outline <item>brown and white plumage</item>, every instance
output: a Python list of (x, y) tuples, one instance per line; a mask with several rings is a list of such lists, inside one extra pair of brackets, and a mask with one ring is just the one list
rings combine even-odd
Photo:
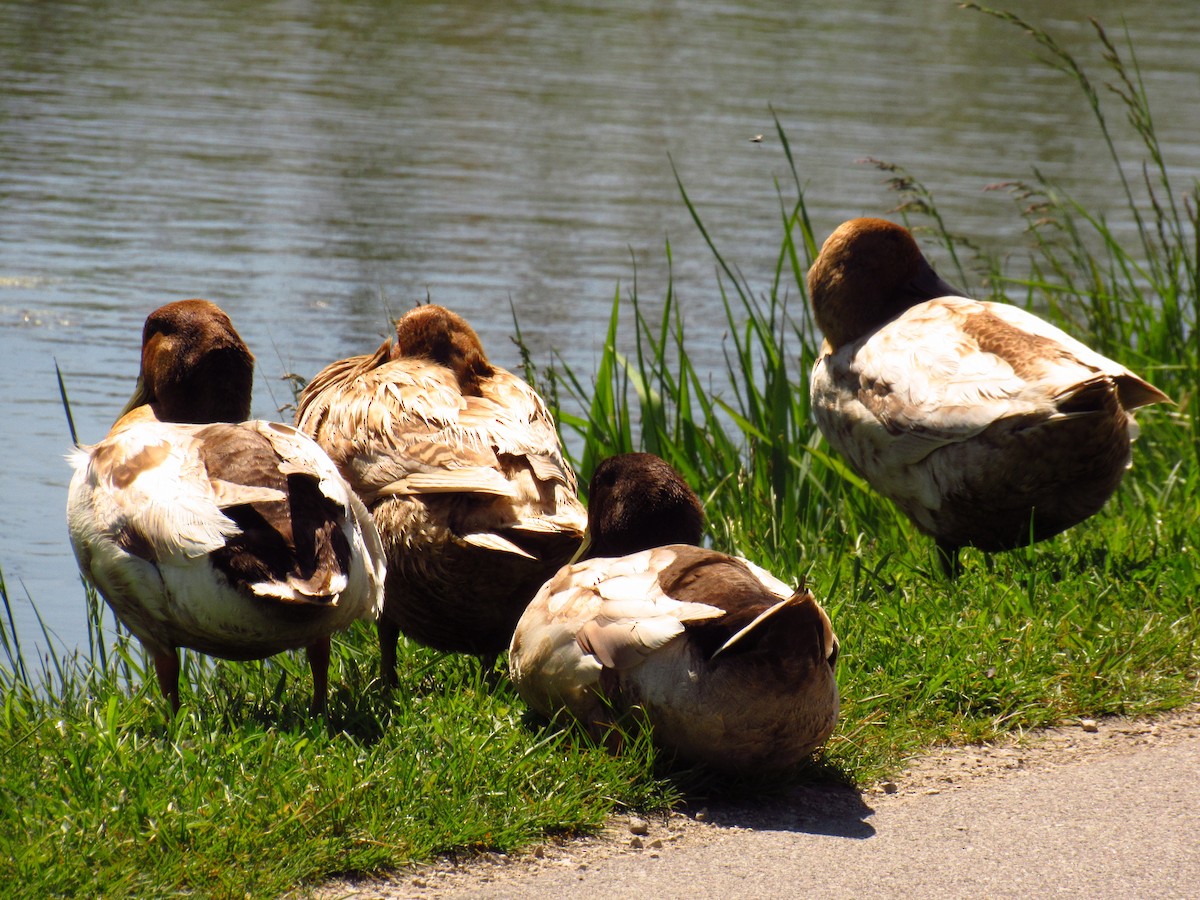
[[(682, 760), (728, 771), (776, 771), (796, 764), (824, 742), (833, 730), (839, 708), (834, 668), (839, 646), (827, 616), (806, 587), (792, 588), (746, 560), (698, 547), (701, 519), (699, 503), (682, 478), (664, 461), (649, 454), (627, 454), (606, 459), (594, 473), (589, 494), (589, 558), (562, 568), (542, 589), (520, 618), (509, 652), (511, 678), (528, 704), (547, 716), (565, 708), (598, 737), (623, 713), (638, 707), (650, 723), (655, 741)], [(620, 547), (623, 555), (593, 555)]]
[(374, 619), (382, 602), (384, 570), (382, 547), (369, 515), (324, 452), (311, 439), (286, 424), (244, 420), (249, 411), (253, 358), (220, 308), (199, 299), (165, 305), (148, 317), (143, 334), (143, 354), (137, 392), (106, 438), (91, 447), (78, 447), (69, 458), (76, 471), (70, 484), (67, 512), (70, 537), (81, 570), (151, 654), (163, 694), (178, 708), (179, 646), (230, 659), (256, 659), (298, 647), (307, 647), (314, 680), (312, 711), (324, 709), (331, 633), (359, 619)]
[(396, 343), (386, 342), (373, 354), (350, 358), (327, 366), (304, 388), (295, 423), (323, 446), (371, 510), (386, 548), (389, 568), (384, 612), (379, 624), (384, 678), (394, 680), (395, 644), (400, 631), (419, 642), (442, 650), (494, 656), (506, 647), (521, 611), (544, 581), (576, 552), (587, 520), (577, 496), (575, 475), (564, 457), (554, 424), (541, 397), (524, 381), (488, 361), (474, 331), (461, 317), (437, 305), (414, 308), (396, 323)]
[(994, 552), (1052, 536), (1099, 511), (1131, 464), (1131, 443), (1137, 432), (1132, 410), (1169, 399), (1146, 381), (1032, 314), (1011, 305), (966, 299), (937, 276), (906, 229), (882, 219), (858, 219), (844, 223), (827, 239), (807, 278), (815, 319), (827, 338), (812, 373), (811, 394), (815, 418), (824, 436), (876, 490), (893, 500), (922, 531), (936, 538), (948, 570), (954, 568), (958, 548), (969, 545)]

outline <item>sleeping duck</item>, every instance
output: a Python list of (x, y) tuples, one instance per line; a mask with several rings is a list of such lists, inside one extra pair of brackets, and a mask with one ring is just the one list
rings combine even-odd
[(382, 604), (384, 568), (382, 545), (369, 515), (323, 451), (308, 437), (280, 422), (248, 421), (254, 360), (226, 314), (212, 303), (197, 298), (165, 305), (148, 316), (143, 331), (141, 368), (135, 394), (107, 436), (92, 447), (79, 447), (69, 456), (75, 471), (70, 485), (67, 512), (70, 539), (81, 570), (151, 655), (162, 694), (179, 710), (179, 647), (234, 660), (259, 659), (287, 650), (305, 646), (313, 676), (312, 713), (325, 709), (331, 634), (359, 619), (375, 619)]
[(578, 498), (575, 474), (566, 462), (552, 418), (539, 395), (521, 379), (488, 361), (476, 332), (460, 316), (438, 305), (415, 307), (396, 323), (395, 343), (386, 342), (373, 354), (354, 357), (326, 366), (305, 388), (297, 405), (296, 424), (323, 446), (372, 512), (389, 560), (384, 609), (378, 624), (384, 681), (394, 684), (396, 643), (400, 632), (435, 649), (479, 655), (488, 671), (509, 641), (519, 615), (541, 585), (578, 550), (587, 516)]
[(814, 318), (826, 338), (810, 379), (814, 418), (825, 437), (875, 489), (890, 499), (937, 543), (945, 572), (956, 573), (959, 547), (972, 546), (988, 551), (1006, 550), (1050, 537), (1098, 512), (1131, 466), (1131, 443), (1138, 431), (1131, 412), (1144, 405), (1168, 401), (1166, 395), (1119, 364), (1095, 352), (1057, 328), (1013, 305), (967, 299), (936, 275), (907, 230), (886, 220), (851, 219), (832, 232), (807, 276)]
[(703, 514), (697, 497), (671, 465), (649, 453), (612, 456), (597, 466), (590, 483), (588, 530), (581, 561), (566, 566), (547, 582), (522, 615), (511, 643), (509, 661), (512, 679), (525, 702), (547, 717), (564, 708), (601, 739), (615, 719), (636, 707), (650, 724), (655, 742), (684, 763), (701, 763), (723, 772), (780, 770), (797, 764), (822, 744), (832, 733), (840, 707), (834, 669), (839, 647), (828, 617), (805, 586), (793, 588), (746, 560), (699, 547)]

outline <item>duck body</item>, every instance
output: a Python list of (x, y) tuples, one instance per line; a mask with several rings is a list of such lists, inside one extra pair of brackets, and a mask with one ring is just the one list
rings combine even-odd
[(813, 413), (824, 436), (876, 490), (890, 499), (950, 557), (967, 544), (988, 551), (1007, 550), (1055, 535), (1096, 513), (1114, 492), (1131, 463), (1131, 444), (1138, 430), (1131, 412), (1141, 406), (1168, 398), (1144, 380), (1036, 316), (1012, 305), (963, 298), (933, 273), (907, 231), (886, 221), (867, 219), (845, 223), (830, 237), (809, 274), (810, 292), (818, 324), (827, 335), (810, 380)]
[[(235, 380), (249, 373), (250, 355), (240, 377), (223, 363), (215, 370), (184, 362), (184, 344), (199, 346), (228, 332), (241, 344), (224, 313), (204, 301), (184, 301), (161, 308), (147, 321), (147, 340), (155, 346), (145, 355), (138, 394), (107, 436), (94, 446), (77, 448), (69, 458), (74, 470), (67, 502), (68, 533), (81, 570), (152, 656), (162, 691), (178, 708), (178, 647), (234, 660), (257, 659), (300, 646), (308, 649), (314, 677), (313, 712), (324, 709), (330, 635), (359, 619), (375, 619), (382, 604), (384, 567), (382, 547), (370, 516), (329, 459), (313, 441), (289, 425), (260, 421), (181, 422), (180, 406), (219, 369)], [(250, 386), (247, 382), (231, 413), (248, 412)], [(172, 333), (168, 342), (158, 329), (165, 320)], [(179, 395), (164, 405), (159, 396), (177, 390)], [(205, 419), (219, 414), (196, 403)], [(198, 385), (186, 380), (202, 372)], [(179, 388), (167, 384), (180, 377)]]
[(71, 455), (76, 472), (69, 491), (68, 520), (73, 547), (82, 568), (133, 634), (156, 656), (181, 646), (226, 659), (254, 659), (310, 644), (314, 635), (343, 629), (359, 618), (374, 620), (382, 593), (382, 567), (366, 564), (382, 557), (369, 515), (314, 442), (287, 425), (259, 421), (207, 425), (159, 423), (145, 407), (124, 417), (102, 442)]
[[(583, 535), (587, 516), (577, 497), (575, 475), (565, 460), (554, 425), (542, 399), (523, 380), (487, 362), (472, 329), (444, 308), (425, 306), (399, 320), (396, 344), (384, 343), (375, 354), (349, 358), (326, 367), (306, 387), (298, 403), (297, 426), (320, 442), (371, 511), (387, 552), (388, 576), (380, 633), (385, 677), (391, 678), (397, 632), (438, 650), (493, 656), (506, 647), (521, 611), (548, 577), (575, 554)], [(426, 327), (460, 336), (469, 346), (470, 359), (421, 333), (411, 338), (411, 331)]]
[[(664, 462), (645, 453), (607, 459), (592, 478), (588, 531), (602, 519), (623, 519), (622, 531), (651, 523), (633, 543), (653, 542), (655, 534), (689, 539), (614, 556), (594, 556), (566, 566), (544, 585), (520, 618), (508, 653), (512, 679), (525, 702), (547, 717), (565, 709), (600, 739), (622, 715), (637, 710), (649, 722), (655, 742), (679, 760), (729, 772), (778, 771), (799, 763), (830, 737), (840, 708), (834, 670), (839, 646), (828, 618), (808, 589), (790, 587), (749, 561), (696, 546), (698, 521), (689, 511), (648, 510), (644, 521), (636, 513), (664, 482), (682, 479)], [(609, 493), (596, 483), (616, 471), (618, 479)]]
[(689, 545), (670, 545), (616, 558), (597, 558), (565, 567), (535, 597), (517, 627), (510, 650), (512, 678), (528, 705), (547, 716), (565, 708), (598, 738), (624, 712), (639, 708), (651, 725), (655, 741), (682, 760), (722, 770), (775, 770), (795, 765), (824, 743), (833, 730), (838, 714), (838, 692), (830, 655), (837, 645), (829, 621), (809, 591), (792, 589), (745, 560)]

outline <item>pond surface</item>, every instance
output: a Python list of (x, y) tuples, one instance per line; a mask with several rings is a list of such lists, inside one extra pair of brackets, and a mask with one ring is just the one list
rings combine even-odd
[[(62, 369), (81, 440), (101, 438), (132, 390), (143, 318), (163, 302), (199, 295), (223, 305), (258, 358), (254, 415), (271, 419), (290, 397), (282, 373), (312, 374), (329, 361), (376, 348), (392, 316), (427, 298), (454, 308), (473, 322), (495, 362), (514, 368), (512, 310), (539, 364), (557, 354), (590, 375), (614, 294), (632, 287), (653, 304), (666, 294), (669, 241), (675, 285), (700, 367), (720, 366), (723, 323), (714, 263), (680, 199), (675, 171), (724, 254), (758, 291), (768, 289), (780, 241), (778, 186), (791, 201), (791, 177), (773, 116), (788, 135), (819, 236), (854, 214), (885, 214), (895, 203), (867, 156), (900, 163), (931, 187), (951, 228), (1019, 254), (1021, 222), (1008, 195), (984, 187), (1040, 169), (1062, 180), (1091, 210), (1120, 212), (1116, 174), (1076, 84), (1038, 60), (1036, 44), (1017, 29), (952, 3), (630, 2), (624, 3), (456, 2), (7, 2), (0, 14), (0, 562), (26, 652), (44, 644), (34, 610), (67, 649), (86, 640), (83, 595), (64, 525), (69, 437), (55, 378), (55, 360)], [(1106, 77), (1088, 14), (1123, 41), (1122, 14), (1136, 49), (1168, 162), (1182, 178), (1200, 173), (1200, 60), (1193, 4), (1187, 0), (1142, 4), (1067, 0), (1052, 5), (1018, 2), (1009, 7), (1048, 29), (1102, 81)], [(1142, 157), (1113, 112), (1129, 160)]]

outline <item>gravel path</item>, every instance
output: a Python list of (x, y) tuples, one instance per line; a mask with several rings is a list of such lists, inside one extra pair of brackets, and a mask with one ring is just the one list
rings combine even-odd
[(1053, 895), (1104, 898), (1200, 896), (1200, 711), (1198, 707), (1153, 720), (1086, 720), (1001, 744), (944, 750), (915, 761), (903, 776), (862, 791), (836, 787), (800, 787), (775, 800), (747, 806), (724, 805), (648, 820), (616, 819), (596, 838), (544, 845), (518, 856), (489, 855), (460, 864), (447, 860), (377, 881), (331, 883), (318, 895), (324, 898), (555, 898), (614, 896), (658, 898), (889, 897), (1021, 897)]

